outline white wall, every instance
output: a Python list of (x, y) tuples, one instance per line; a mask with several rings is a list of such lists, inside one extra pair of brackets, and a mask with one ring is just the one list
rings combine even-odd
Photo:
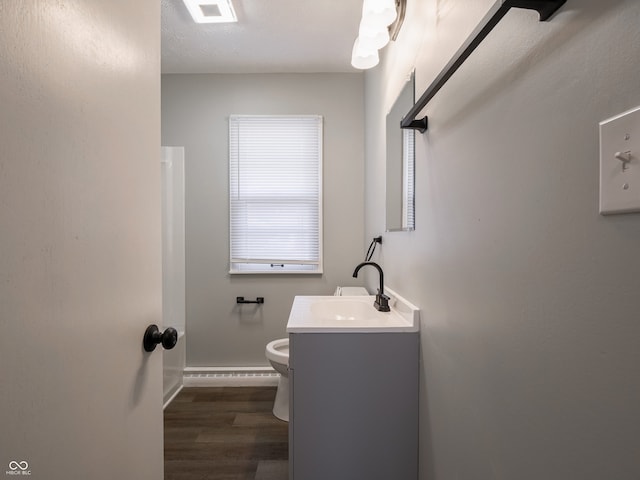
[[(269, 365), (264, 356), (266, 342), (286, 335), (285, 329), (293, 297), (298, 294), (332, 294), (338, 284), (359, 284), (350, 274), (364, 256), (364, 138), (363, 113), (364, 93), (363, 74), (187, 75), (162, 75), (162, 140), (164, 145), (184, 145), (186, 170), (187, 324), (187, 366), (252, 366)], [(230, 114), (321, 114), (324, 119), (324, 275), (229, 275), (228, 211), (228, 118)], [(254, 299), (258, 296), (265, 296), (265, 304), (259, 307), (251, 305), (236, 306), (236, 296)]]
[[(422, 308), (421, 480), (474, 479), (635, 479), (640, 477), (640, 300), (637, 283), (640, 278), (640, 214), (606, 217), (598, 215), (598, 122), (640, 104), (640, 1), (570, 0), (550, 23), (539, 23), (535, 11), (512, 10), (427, 108), (431, 129), (417, 140), (416, 232), (387, 234), (377, 259), (383, 264), (388, 285)], [(384, 117), (408, 72), (415, 65), (418, 97), (492, 5), (493, 0), (408, 1), (407, 19), (397, 42), (387, 49), (380, 66), (366, 74), (366, 238), (384, 231), (384, 200), (379, 193), (384, 187)]]

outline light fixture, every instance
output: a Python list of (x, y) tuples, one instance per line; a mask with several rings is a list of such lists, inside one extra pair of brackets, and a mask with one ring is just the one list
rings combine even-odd
[(236, 22), (237, 18), (231, 0), (183, 0), (184, 3), (193, 19), (196, 23), (223, 23)]
[(377, 48), (369, 49), (361, 45), (360, 38), (356, 38), (353, 49), (352, 56), (352, 66), (358, 69), (369, 69), (374, 67), (380, 62)]
[(373, 49), (378, 50), (385, 47), (388, 43), (390, 39), (389, 31), (386, 25), (383, 27), (375, 27), (364, 23), (360, 25), (358, 39), (363, 48), (368, 49)]
[(397, 17), (396, 4), (395, 0), (364, 0), (363, 5), (363, 9), (361, 25), (367, 25), (373, 27), (387, 27), (393, 23)]
[(364, 0), (361, 20), (357, 37), (354, 43), (351, 62), (353, 67), (359, 69), (368, 69), (377, 65), (379, 61), (378, 50), (385, 47), (390, 40), (396, 38), (403, 20), (406, 7), (406, 0)]

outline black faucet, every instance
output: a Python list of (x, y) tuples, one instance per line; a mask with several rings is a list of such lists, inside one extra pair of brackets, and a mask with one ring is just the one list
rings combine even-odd
[(364, 266), (369, 265), (374, 267), (378, 270), (380, 282), (380, 285), (374, 302), (374, 306), (378, 311), (385, 312), (389, 312), (390, 308), (388, 304), (389, 297), (384, 294), (384, 277), (382, 269), (377, 263), (373, 262), (363, 262), (358, 265), (355, 269), (353, 273), (353, 277), (356, 278), (360, 269)]

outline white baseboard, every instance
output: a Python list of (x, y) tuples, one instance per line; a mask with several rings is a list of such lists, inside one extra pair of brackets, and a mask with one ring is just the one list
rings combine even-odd
[(165, 398), (165, 401), (163, 406), (163, 410), (167, 408), (169, 405), (175, 398), (180, 392), (183, 388), (183, 384), (179, 385), (178, 385), (172, 393), (168, 395), (168, 398)]
[(272, 367), (185, 367), (183, 377), (183, 385), (186, 387), (209, 387), (232, 386), (236, 387), (247, 386), (278, 386), (279, 375)]

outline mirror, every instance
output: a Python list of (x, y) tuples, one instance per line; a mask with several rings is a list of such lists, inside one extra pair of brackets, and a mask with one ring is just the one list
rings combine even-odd
[(415, 133), (414, 129), (400, 129), (400, 121), (414, 105), (414, 74), (412, 73), (409, 79), (403, 87), (386, 119), (386, 231), (407, 231), (415, 229), (414, 198)]

